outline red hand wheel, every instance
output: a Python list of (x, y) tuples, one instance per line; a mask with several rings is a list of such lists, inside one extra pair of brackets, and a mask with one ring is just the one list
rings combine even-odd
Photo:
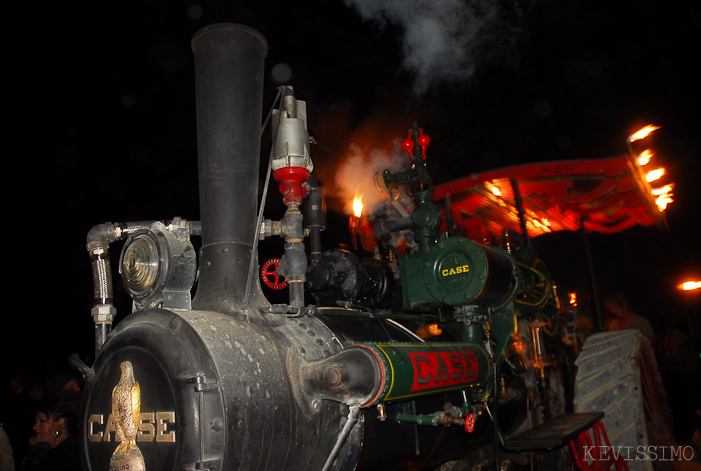
[(284, 289), (288, 284), (285, 279), (277, 274), (280, 258), (273, 258), (266, 261), (261, 268), (261, 277), (263, 282), (272, 289), (279, 290)]
[(474, 430), (476, 421), (476, 418), (474, 414), (468, 414), (465, 418), (465, 424), (464, 422), (465, 431), (471, 434)]

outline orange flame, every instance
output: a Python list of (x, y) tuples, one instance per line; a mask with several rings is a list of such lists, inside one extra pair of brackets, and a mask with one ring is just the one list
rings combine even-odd
[(674, 183), (671, 183), (659, 188), (652, 188), (651, 191), (653, 195), (656, 195), (671, 194), (671, 192), (674, 187)]
[(682, 283), (678, 285), (678, 289), (689, 291), (699, 289), (701, 289), (701, 281), (688, 281)]
[(527, 347), (526, 343), (514, 333), (513, 335), (512, 333), (513, 341), (513, 345), (512, 343), (513, 348), (517, 353), (521, 355), (526, 351)]
[(353, 201), (353, 208), (354, 216), (358, 218), (360, 218), (363, 210), (362, 195), (356, 195)]
[(659, 211), (661, 212), (665, 211), (666, 208), (668, 204), (674, 201), (671, 195), (666, 194), (660, 196), (656, 198), (655, 202), (658, 207)]
[(433, 336), (438, 336), (442, 334), (442, 329), (437, 325), (439, 324), (429, 324), (428, 327), (429, 333)]
[(646, 176), (646, 181), (648, 182), (652, 182), (657, 180), (663, 176), (666, 172), (667, 171), (663, 168), (658, 168), (647, 173)]
[(643, 139), (653, 132), (660, 128), (659, 126), (647, 125), (628, 137), (628, 142), (632, 142)]
[(650, 161), (652, 158), (654, 154), (650, 149), (646, 149), (640, 153), (637, 159), (638, 163), (642, 166), (647, 165)]
[(671, 183), (659, 188), (652, 188), (651, 193), (657, 197), (655, 202), (661, 212), (665, 210), (668, 204), (674, 201), (672, 197), (673, 195), (672, 190), (674, 187), (674, 183)]
[(571, 305), (575, 307), (578, 305), (577, 300), (577, 293), (575, 292), (570, 292), (569, 294), (568, 292), (570, 306)]

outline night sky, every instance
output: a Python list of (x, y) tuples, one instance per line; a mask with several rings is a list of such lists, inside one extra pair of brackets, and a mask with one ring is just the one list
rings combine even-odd
[[(696, 1), (519, 1), (508, 7), (494, 7), (489, 2), (462, 3), (470, 8), (445, 10), (448, 1), (375, 1), (371, 8), (345, 1), (110, 1), (18, 3), (6, 7), (6, 21), (12, 25), (5, 52), (6, 98), (9, 102), (4, 198), (9, 215), (1, 247), (7, 270), (4, 336), (12, 360), (2, 362), (10, 374), (23, 365), (60, 364), (71, 351), (92, 360), (92, 278), (84, 237), (94, 224), (180, 217), (198, 221), (198, 208), (193, 59), (189, 40), (200, 27), (217, 22), (241, 23), (258, 29), (268, 40), (264, 110), (271, 105), (281, 73), (307, 103), (310, 131), (325, 147), (312, 146), (314, 165), (330, 192), (330, 210), (342, 209), (333, 189), (333, 173), (353, 144), (367, 150), (388, 145), (417, 121), (432, 138), (428, 166), (436, 184), (496, 168), (532, 162), (613, 157), (626, 153), (625, 137), (647, 123), (662, 126), (651, 141), (675, 186), (675, 201), (667, 210), (669, 230), (638, 228), (616, 235), (591, 235), (590, 240), (601, 297), (619, 289), (629, 296), (636, 311), (650, 316), (656, 325), (674, 312), (699, 315), (699, 294), (687, 301), (673, 288), (685, 276), (701, 277), (697, 201), (701, 201), (698, 70), (701, 41), (701, 7)], [(581, 234), (562, 234), (536, 243), (553, 274), (568, 289), (582, 288), (587, 277)], [(120, 251), (111, 252), (115, 268)]]

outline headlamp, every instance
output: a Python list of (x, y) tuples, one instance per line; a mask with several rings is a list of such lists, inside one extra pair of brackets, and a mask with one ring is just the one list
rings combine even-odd
[(158, 271), (163, 268), (163, 263), (157, 242), (152, 231), (144, 231), (132, 237), (126, 245), (122, 253), (122, 259), (120, 264), (122, 277), (125, 287), (132, 296), (142, 296), (150, 294), (155, 288), (155, 282), (158, 276)]
[(124, 287), (133, 300), (138, 310), (161, 305), (166, 308), (191, 309), (190, 290), (194, 282), (196, 271), (196, 260), (195, 251), (189, 239), (188, 229), (178, 229), (171, 232), (161, 223), (155, 223), (151, 228), (137, 230), (127, 240), (122, 250), (119, 266)]

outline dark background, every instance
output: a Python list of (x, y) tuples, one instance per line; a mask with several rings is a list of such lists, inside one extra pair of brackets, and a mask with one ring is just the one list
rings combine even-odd
[[(314, 163), (330, 194), (330, 220), (337, 232), (325, 245), (334, 246), (344, 235), (347, 220), (333, 189), (333, 174), (351, 143), (380, 147), (404, 135), (415, 119), (432, 138), (429, 168), (437, 184), (498, 167), (542, 161), (612, 157), (626, 153), (625, 137), (647, 123), (662, 126), (651, 139), (659, 163), (668, 169), (668, 181), (676, 182), (674, 201), (667, 210), (668, 229), (637, 228), (615, 235), (592, 234), (589, 239), (600, 297), (619, 290), (629, 296), (636, 312), (647, 315), (659, 330), (669, 318), (699, 319), (699, 293), (681, 293), (674, 287), (685, 278), (701, 279), (697, 204), (700, 198), (698, 62), (701, 33), (701, 8), (696, 1), (554, 1), (510, 2), (509, 8), (474, 2), (472, 13), (442, 15), (436, 9), (442, 2), (400, 2), (403, 11), (382, 10), (380, 22), (360, 14), (361, 7), (340, 1), (122, 1), (17, 3), (6, 6), (5, 76), (7, 101), (4, 202), (8, 212), (1, 248), (6, 263), (3, 379), (40, 368), (63, 366), (68, 353), (78, 352), (88, 363), (92, 361), (92, 277), (84, 238), (94, 224), (180, 217), (198, 221), (198, 208), (193, 61), (189, 41), (198, 28), (216, 22), (242, 23), (258, 29), (269, 41), (264, 107), (269, 107), (278, 85), (272, 74), (280, 63), (288, 65), (298, 98), (307, 100), (310, 131), (326, 148), (312, 147)], [(586, 289), (588, 271), (581, 233), (536, 238), (536, 246), (564, 290)], [(435, 44), (442, 20), (452, 20), (445, 50)], [(130, 302), (122, 300), (120, 318), (128, 311)], [(419, 37), (408, 50), (403, 42)], [(115, 266), (120, 247), (111, 252)], [(434, 49), (422, 56), (423, 45)]]

